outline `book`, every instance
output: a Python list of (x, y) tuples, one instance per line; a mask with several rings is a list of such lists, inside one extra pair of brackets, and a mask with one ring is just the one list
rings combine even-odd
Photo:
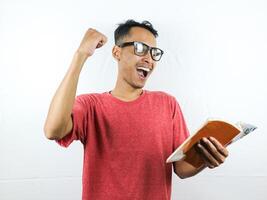
[(200, 156), (195, 150), (194, 145), (199, 142), (201, 138), (206, 137), (214, 137), (225, 147), (242, 138), (256, 129), (257, 127), (253, 125), (241, 122), (234, 124), (223, 120), (215, 119), (208, 119), (197, 131), (186, 139), (166, 160), (167, 163), (174, 162), (182, 159), (197, 168), (202, 166), (204, 163), (203, 159)]

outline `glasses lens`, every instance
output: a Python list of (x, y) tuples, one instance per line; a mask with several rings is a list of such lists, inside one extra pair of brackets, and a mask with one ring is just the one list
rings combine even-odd
[(139, 42), (135, 42), (134, 44), (135, 48), (135, 52), (136, 54), (141, 56), (145, 55), (148, 51), (149, 47), (144, 44)]
[(160, 60), (162, 55), (162, 51), (160, 49), (156, 48), (152, 48), (151, 51), (151, 55), (154, 60), (159, 61)]

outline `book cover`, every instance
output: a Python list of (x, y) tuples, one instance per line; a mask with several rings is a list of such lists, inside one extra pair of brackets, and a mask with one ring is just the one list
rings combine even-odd
[(202, 127), (197, 131), (186, 139), (168, 158), (166, 161), (168, 163), (177, 161), (183, 159), (187, 162), (194, 166), (198, 168), (204, 164), (204, 162), (195, 149), (194, 145), (199, 142), (200, 139), (204, 137), (213, 137), (217, 139), (224, 147), (240, 139), (254, 130), (258, 127), (246, 123), (238, 122), (237, 124), (233, 124), (222, 120), (211, 119), (206, 121)]

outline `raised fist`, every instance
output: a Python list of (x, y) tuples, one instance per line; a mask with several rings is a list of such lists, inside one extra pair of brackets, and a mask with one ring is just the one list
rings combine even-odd
[(99, 48), (103, 46), (107, 41), (107, 37), (103, 34), (92, 28), (89, 28), (85, 34), (78, 49), (78, 52), (86, 56), (87, 57), (92, 56), (96, 48)]

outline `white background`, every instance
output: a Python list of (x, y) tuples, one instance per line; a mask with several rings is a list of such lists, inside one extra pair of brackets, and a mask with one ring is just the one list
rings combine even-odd
[(73, 200), (81, 198), (81, 180), (83, 149), (79, 142), (75, 142), (67, 149), (59, 147), (55, 142), (47, 140), (44, 136), (43, 127), (51, 98), (68, 68), (73, 55), (88, 27), (93, 27), (105, 34), (109, 40), (104, 47), (96, 51), (93, 57), (85, 63), (79, 82), (78, 93), (101, 92), (112, 89), (115, 84), (117, 69), (116, 63), (110, 54), (114, 43), (113, 32), (117, 24), (131, 18), (138, 21), (149, 20), (159, 32), (158, 46), (166, 52), (144, 89), (163, 90), (175, 96), (182, 107), (191, 134), (209, 117), (218, 117), (232, 122), (243, 121), (254, 124), (259, 127), (254, 133), (229, 147), (230, 156), (222, 166), (213, 170), (207, 169), (195, 177), (183, 180), (173, 177), (172, 200), (214, 199), (218, 200), (233, 199), (252, 200), (265, 200), (267, 196), (266, 192), (267, 180), (266, 134), (267, 94), (266, 80), (267, 70), (267, 3), (263, 0), (229, 0), (221, 1), (215, 0), (153, 1), (102, 1), (62, 0), (30, 1), (0, 0), (0, 200), (7, 200), (49, 200)]

